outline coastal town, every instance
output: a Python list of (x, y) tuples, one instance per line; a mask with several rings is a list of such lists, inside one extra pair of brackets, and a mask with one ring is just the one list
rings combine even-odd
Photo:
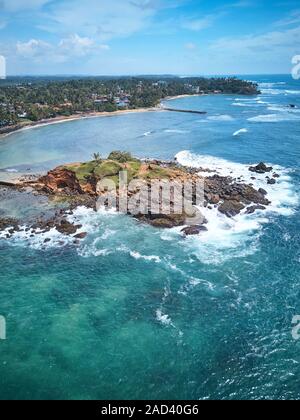
[(10, 131), (12, 127), (18, 129), (30, 124), (60, 117), (67, 117), (98, 112), (111, 112), (156, 107), (160, 101), (169, 97), (188, 95), (223, 94), (238, 94), (249, 95), (258, 93), (258, 88), (256, 84), (234, 78), (219, 78), (215, 79), (195, 78), (148, 78), (111, 78), (105, 79), (97, 78), (50, 80), (11, 78), (0, 83), (0, 134)]

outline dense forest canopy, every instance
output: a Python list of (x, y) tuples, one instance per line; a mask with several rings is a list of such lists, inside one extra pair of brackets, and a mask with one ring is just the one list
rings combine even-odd
[(59, 116), (67, 116), (77, 113), (86, 113), (98, 111), (106, 111), (111, 112), (121, 109), (132, 109), (156, 106), (163, 99), (167, 97), (188, 94), (212, 93), (237, 94), (258, 94), (257, 84), (235, 78), (203, 78), (153, 77), (89, 78), (82, 79), (58, 77), (51, 80), (44, 78), (29, 78), (16, 78), (0, 81), (0, 127), (5, 127), (28, 121), (38, 121)]

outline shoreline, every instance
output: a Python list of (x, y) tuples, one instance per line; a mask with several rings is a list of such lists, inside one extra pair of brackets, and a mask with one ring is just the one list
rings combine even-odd
[(27, 130), (57, 124), (69, 122), (86, 119), (104, 117), (111, 117), (116, 116), (136, 113), (153, 112), (160, 112), (165, 111), (162, 105), (162, 101), (170, 101), (189, 97), (200, 96), (207, 96), (207, 94), (184, 94), (170, 97), (162, 98), (159, 104), (155, 107), (144, 108), (123, 110), (119, 110), (111, 112), (102, 111), (100, 112), (94, 112), (78, 114), (74, 114), (67, 117), (60, 116), (50, 119), (33, 122), (20, 126), (21, 124), (15, 126), (4, 128), (3, 131), (8, 130), (8, 132), (1, 133), (1, 128), (0, 131), (0, 141), (13, 134)]
[(120, 110), (112, 112), (95, 112), (78, 114), (74, 114), (70, 116), (66, 117), (61, 116), (50, 119), (44, 120), (39, 121), (26, 124), (22, 127), (19, 126), (7, 127), (7, 130), (11, 130), (6, 133), (0, 133), (0, 140), (4, 139), (9, 136), (16, 133), (36, 128), (57, 124), (69, 122), (86, 119), (105, 117), (111, 117), (116, 116), (136, 113), (153, 112), (159, 112), (164, 110), (158, 106), (159, 107), (153, 108), (144, 108), (129, 110)]

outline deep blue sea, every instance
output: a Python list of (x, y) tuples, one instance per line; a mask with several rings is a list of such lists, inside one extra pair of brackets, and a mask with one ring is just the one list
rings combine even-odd
[[(267, 190), (272, 204), (267, 212), (227, 219), (213, 210), (208, 216), (208, 232), (198, 237), (183, 238), (178, 229), (160, 230), (140, 224), (127, 216), (102, 212), (96, 213), (80, 207), (73, 217), (81, 223), (88, 236), (78, 247), (54, 231), (50, 232), (50, 242), (44, 244), (44, 235), (31, 238), (21, 233), (10, 240), (0, 239), (0, 314), (7, 319), (7, 340), (0, 342), (0, 398), (19, 399), (298, 399), (300, 395), (300, 343), (292, 338), (292, 318), (300, 313), (300, 171), (300, 83), (289, 76), (247, 76), (260, 83), (262, 95), (247, 97), (233, 95), (192, 97), (170, 101), (168, 106), (208, 111), (207, 115), (185, 114), (169, 112), (151, 112), (82, 120), (31, 129), (13, 134), (0, 141), (0, 179), (12, 173), (45, 171), (61, 163), (89, 160), (95, 151), (104, 156), (116, 149), (131, 151), (135, 156), (168, 159), (176, 157), (183, 164), (198, 167), (210, 167), (220, 174), (235, 174), (250, 181), (249, 165), (263, 161), (272, 165), (281, 176), (275, 186), (266, 185), (265, 176), (258, 176), (254, 184)], [(17, 195), (0, 201), (0, 215), (35, 218), (39, 207), (46, 211), (48, 205), (36, 197)]]

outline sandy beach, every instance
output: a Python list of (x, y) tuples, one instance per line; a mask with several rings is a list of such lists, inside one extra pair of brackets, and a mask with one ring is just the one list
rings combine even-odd
[(86, 119), (104, 117), (110, 117), (123, 115), (137, 113), (152, 112), (156, 112), (163, 111), (163, 108), (158, 107), (154, 108), (144, 108), (129, 110), (120, 110), (112, 112), (96, 112), (77, 114), (72, 115), (68, 117), (59, 116), (55, 118), (33, 122), (26, 124), (22, 126), (18, 125), (17, 126), (7, 127), (6, 129), (11, 131), (5, 133), (0, 131), (0, 140), (18, 132), (31, 129), (49, 125), (58, 124), (79, 120)]
[[(15, 126), (0, 129), (0, 140), (18, 132), (44, 126), (63, 123), (84, 119), (104, 117), (111, 117), (120, 115), (124, 115), (134, 113), (155, 112), (164, 111), (164, 107), (160, 104), (156, 107), (135, 109), (129, 110), (120, 110), (112, 112), (96, 112), (77, 114), (72, 115), (67, 117), (61, 116), (50, 119), (27, 123), (23, 125), (19, 124)], [(170, 101), (174, 100), (188, 97), (193, 96), (205, 96), (202, 94), (198, 94), (190, 95), (187, 94), (170, 97), (166, 97), (160, 101)], [(4, 131), (9, 130), (8, 133)]]

